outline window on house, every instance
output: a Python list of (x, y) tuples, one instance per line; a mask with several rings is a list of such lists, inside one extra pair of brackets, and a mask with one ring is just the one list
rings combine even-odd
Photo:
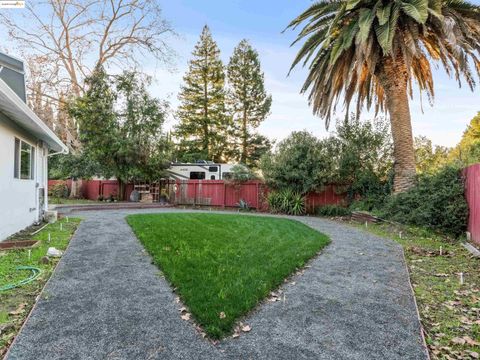
[(218, 172), (218, 167), (216, 166), (210, 166), (209, 168), (209, 172)]
[(23, 141), (16, 138), (15, 140), (14, 159), (14, 178), (21, 179), (34, 179), (34, 167), (35, 149), (29, 144)]
[(222, 177), (224, 180), (228, 180), (232, 179), (233, 176), (231, 172), (223, 172)]
[(211, 175), (210, 179), (213, 180), (215, 180), (216, 176), (215, 178), (215, 175)]
[(190, 179), (193, 180), (201, 180), (205, 179), (205, 172), (190, 172)]

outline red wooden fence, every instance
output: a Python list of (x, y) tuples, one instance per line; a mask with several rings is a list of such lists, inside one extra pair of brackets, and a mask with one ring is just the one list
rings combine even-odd
[(472, 241), (477, 242), (475, 243), (480, 244), (480, 164), (476, 164), (468, 167), (464, 169), (464, 174), (466, 178), (465, 191), (467, 201), (469, 206), (469, 210), (468, 231), (470, 232)]
[(197, 205), (223, 207), (237, 207), (241, 200), (245, 201), (249, 207), (260, 209), (265, 209), (265, 198), (267, 189), (264, 184), (258, 181), (252, 181), (237, 185), (220, 180), (209, 180), (205, 181), (199, 180), (176, 181), (175, 198), (175, 203), (179, 205)]
[(307, 213), (314, 213), (316, 208), (327, 205), (338, 205), (346, 203), (346, 194), (344, 193), (337, 192), (337, 189), (335, 185), (328, 185), (320, 192), (312, 192), (307, 194), (306, 199), (306, 207)]
[[(118, 181), (114, 180), (81, 180), (80, 191), (79, 197), (91, 200), (97, 200), (101, 196), (107, 198), (111, 196), (118, 197), (119, 190)], [(49, 180), (48, 183), (49, 191), (55, 184), (66, 184), (70, 192), (72, 180)], [(133, 190), (133, 184), (126, 184), (125, 189), (125, 194), (122, 199), (129, 199), (130, 195)]]
[[(267, 210), (266, 198), (268, 193), (268, 188), (261, 181), (252, 181), (240, 184), (235, 184), (219, 180), (186, 180), (184, 181), (176, 181), (174, 189), (172, 202), (178, 205), (190, 205), (224, 207), (238, 207), (241, 200), (245, 201), (249, 207), (261, 210)], [(118, 182), (115, 180), (83, 180), (80, 189), (80, 196), (87, 199), (96, 200), (101, 196), (105, 198), (112, 196), (117, 197), (119, 191)], [(322, 192), (306, 194), (306, 208), (308, 213), (313, 213), (316, 207), (343, 203), (345, 199), (345, 194), (337, 194), (334, 184), (325, 187)], [(128, 200), (133, 189), (133, 184), (127, 184), (125, 188), (125, 193), (122, 199)], [(58, 183), (65, 183), (70, 190), (72, 181), (54, 180), (49, 180), (49, 188)]]
[[(253, 181), (237, 185), (220, 180), (188, 180), (175, 182), (174, 203), (180, 205), (202, 205), (220, 207), (237, 207), (241, 199), (251, 207), (261, 210), (267, 210), (266, 197), (269, 191), (264, 184), (258, 181)], [(474, 242), (480, 244), (480, 164), (475, 164), (464, 169), (464, 174), (466, 178), (465, 194), (469, 207), (468, 229)], [(83, 180), (80, 190), (80, 196), (87, 199), (96, 200), (101, 196), (105, 197), (118, 196), (118, 182), (114, 180)], [(335, 185), (328, 185), (320, 192), (307, 194), (306, 199), (307, 212), (313, 213), (316, 207), (327, 205), (340, 204), (344, 202), (346, 195), (337, 193)], [(71, 180), (49, 180), (48, 184), (49, 188), (58, 183), (64, 183), (71, 189)], [(123, 199), (129, 199), (130, 195), (133, 190), (133, 184), (126, 184)]]
[[(266, 200), (269, 189), (261, 181), (251, 181), (237, 185), (220, 180), (214, 181), (188, 180), (186, 181), (178, 181), (176, 184), (175, 203), (181, 205), (199, 205), (227, 207), (237, 207), (241, 200), (245, 201), (249, 207), (255, 208), (261, 210), (267, 210), (268, 206)], [(316, 207), (328, 205), (334, 205), (344, 203), (346, 195), (337, 193), (335, 185), (328, 185), (320, 192), (313, 192), (306, 195), (306, 209), (308, 213), (313, 213)]]

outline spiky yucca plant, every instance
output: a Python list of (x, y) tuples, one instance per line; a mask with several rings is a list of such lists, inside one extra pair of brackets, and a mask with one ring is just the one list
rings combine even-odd
[(309, 73), (302, 88), (302, 93), (310, 90), (309, 101), (315, 113), (325, 118), (327, 126), (339, 100), (343, 100), (348, 114), (350, 104), (354, 101), (358, 115), (364, 106), (389, 113), (394, 144), (395, 169), (394, 192), (401, 192), (412, 186), (415, 180), (415, 161), (409, 104), (415, 80), (422, 92), (426, 92), (432, 103), (434, 96), (434, 82), (432, 76), (432, 63), (440, 63), (450, 77), (454, 75), (460, 86), (463, 78), (473, 91), (475, 84), (475, 76), (480, 74), (480, 7), (463, 0), (325, 0), (315, 3), (290, 23), (288, 27), (294, 29), (304, 24), (294, 44), (301, 40), (305, 41), (293, 63), (292, 68), (302, 61), (304, 66), (308, 65)]

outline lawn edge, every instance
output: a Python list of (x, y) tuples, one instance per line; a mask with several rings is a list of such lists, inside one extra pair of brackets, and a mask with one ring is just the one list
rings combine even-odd
[(405, 249), (403, 245), (402, 246), (402, 260), (403, 264), (408, 276), (408, 282), (410, 289), (411, 293), (413, 296), (414, 303), (417, 317), (417, 320), (420, 328), (420, 332), (425, 354), (427, 359), (431, 360), (430, 351), (426, 341), (425, 332), (420, 313), (412, 282), (411, 279), (410, 269), (409, 271), (407, 260), (405, 254)]
[[(209, 342), (213, 345), (218, 345), (228, 339), (236, 339), (232, 335), (236, 333), (235, 330), (242, 326), (243, 322), (250, 316), (255, 314), (261, 307), (273, 303), (268, 300), (272, 297), (270, 294), (261, 300), (249, 311), (238, 319), (235, 323), (236, 324), (231, 332), (227, 335), (219, 339), (214, 339), (209, 336), (201, 325), (199, 325), (195, 318), (194, 314), (190, 313), (188, 306), (184, 302), (180, 294), (178, 294), (173, 286), (164, 274), (163, 277), (171, 289), (177, 300), (174, 302), (181, 307), (179, 308), (185, 307), (191, 315), (191, 319), (184, 321), (190, 323), (201, 337)], [(279, 291), (283, 287), (287, 285), (292, 285), (293, 279), (301, 278), (308, 269), (311, 268), (311, 263), (319, 257), (322, 253), (331, 243), (331, 239), (325, 234), (318, 232), (328, 237), (329, 242), (306, 262), (302, 267), (297, 269), (284, 279), (280, 285), (270, 290), (270, 293)], [(244, 332), (242, 331), (237, 332), (241, 336)], [(183, 312), (179, 312), (179, 316), (181, 316)], [(152, 256), (148, 254), (150, 258)]]
[(425, 332), (416, 297), (415, 292), (411, 280), (411, 275), (405, 253), (405, 247), (397, 241), (392, 238), (388, 236), (381, 235), (372, 230), (368, 227), (364, 227), (361, 223), (356, 224), (352, 224), (351, 222), (334, 218), (326, 217), (319, 217), (321, 218), (344, 225), (348, 226), (354, 229), (371, 234), (380, 238), (386, 239), (400, 246), (402, 255), (402, 263), (406, 271), (407, 275), (408, 282), (413, 299), (414, 304), (421, 337), (425, 355), (427, 360), (431, 360), (430, 349), (428, 346), (425, 335)]
[[(270, 293), (277, 292), (283, 287), (292, 283), (293, 279), (303, 276), (305, 271), (311, 267), (311, 263), (319, 257), (322, 253), (332, 242), (331, 238), (326, 234), (317, 230), (308, 224), (294, 217), (277, 215), (268, 213), (255, 213), (251, 214), (247, 213), (228, 211), (222, 212), (217, 215), (237, 215), (283, 219), (299, 223), (326, 237), (327, 243), (321, 249), (305, 262), (303, 266), (294, 270), (291, 274), (284, 278), (282, 283), (276, 287), (270, 290), (269, 295), (262, 299), (249, 311), (240, 317), (236, 321), (232, 331), (225, 336), (219, 339), (211, 338), (201, 325), (198, 324), (193, 313), (191, 313), (189, 308), (185, 303), (180, 294), (175, 291), (176, 289), (160, 267), (154, 263), (152, 255), (146, 250), (143, 244), (128, 221), (128, 217), (134, 217), (140, 215), (161, 214), (163, 213), (128, 214), (123, 218), (132, 231), (136, 239), (144, 249), (150, 258), (152, 264), (158, 269), (162, 271), (163, 277), (175, 298), (175, 304), (180, 305), (177, 311), (184, 307), (191, 316), (189, 320), (181, 320), (191, 324), (198, 334), (205, 340), (215, 346), (230, 339), (237, 339), (232, 337), (236, 330), (240, 327), (244, 320), (258, 311), (260, 307), (271, 303), (269, 300), (271, 297)], [(179, 212), (180, 214), (189, 213), (196, 213), (215, 214), (215, 212), (199, 211), (194, 211), (190, 212)], [(241, 336), (244, 332), (240, 330), (238, 333)], [(179, 311), (179, 317), (184, 313)]]
[(3, 358), (3, 359), (7, 359), (9, 355), (11, 350), (16, 342), (18, 337), (21, 333), (26, 325), (37, 305), (48, 284), (55, 274), (59, 265), (63, 260), (65, 255), (69, 248), (83, 220), (84, 219), (80, 218), (80, 222), (71, 236), (61, 258), (54, 267), (49, 277), (45, 283), (36, 297), (33, 305), (28, 314), (25, 318), (20, 328), (16, 334), (13, 340), (9, 346)]

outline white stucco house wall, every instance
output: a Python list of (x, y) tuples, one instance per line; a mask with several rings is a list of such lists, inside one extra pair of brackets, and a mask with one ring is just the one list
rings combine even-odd
[(24, 66), (22, 61), (0, 53), (0, 241), (12, 234), (38, 221), (42, 220), (44, 213), (48, 208), (47, 190), (48, 186), (48, 157), (60, 153), (68, 153), (68, 149), (54, 133), (26, 104), (24, 73)]

